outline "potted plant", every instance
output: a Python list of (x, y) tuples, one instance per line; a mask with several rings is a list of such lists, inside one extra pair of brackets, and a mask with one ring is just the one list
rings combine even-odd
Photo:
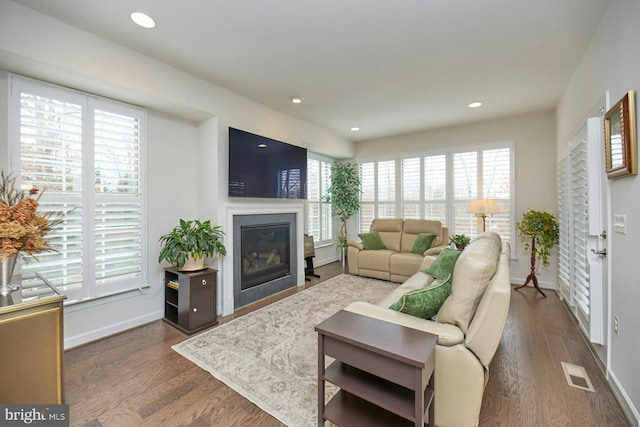
[(224, 256), (226, 253), (226, 249), (222, 242), (224, 233), (219, 226), (212, 226), (209, 220), (202, 222), (198, 220), (186, 221), (180, 218), (180, 224), (174, 228), (171, 232), (161, 237), (160, 242), (162, 246), (159, 256), (159, 262), (165, 260), (176, 267), (180, 270), (191, 271), (202, 269), (204, 268), (204, 256), (211, 257), (217, 254)]
[(339, 217), (341, 222), (341, 226), (338, 237), (338, 247), (345, 248), (348, 246), (347, 221), (360, 209), (360, 186), (361, 184), (357, 164), (345, 162), (334, 162), (332, 166), (331, 184), (324, 199), (332, 204), (332, 214)]
[(452, 243), (455, 245), (456, 249), (461, 251), (471, 242), (471, 238), (465, 234), (455, 234), (450, 237), (450, 243)]
[(531, 249), (534, 256), (542, 261), (544, 266), (548, 266), (550, 253), (551, 249), (559, 243), (559, 226), (554, 216), (546, 212), (529, 210), (524, 213), (521, 221), (516, 224), (520, 232), (520, 237), (525, 246), (526, 251)]
[(551, 250), (559, 241), (559, 226), (554, 216), (546, 212), (529, 210), (524, 213), (521, 221), (516, 223), (516, 225), (520, 232), (520, 238), (524, 245), (526, 250), (531, 250), (530, 267), (530, 272), (524, 284), (514, 289), (522, 288), (532, 281), (535, 287), (542, 295), (546, 297), (543, 291), (539, 288), (536, 276), (536, 259), (541, 260), (544, 266), (548, 266)]

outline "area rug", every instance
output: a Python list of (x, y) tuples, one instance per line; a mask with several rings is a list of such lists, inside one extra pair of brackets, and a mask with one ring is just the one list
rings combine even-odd
[[(317, 334), (314, 330), (315, 326), (354, 301), (366, 301), (374, 303), (381, 299), (396, 286), (388, 282), (343, 274), (186, 340), (172, 347), (177, 352), (210, 373), (249, 400), (285, 424), (292, 427), (317, 426)], [(327, 394), (333, 394), (336, 389), (328, 389)]]

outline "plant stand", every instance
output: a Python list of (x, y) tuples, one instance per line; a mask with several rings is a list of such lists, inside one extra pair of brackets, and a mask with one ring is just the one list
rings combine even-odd
[(527, 278), (524, 284), (519, 286), (513, 289), (517, 290), (524, 287), (532, 280), (534, 286), (537, 291), (541, 293), (546, 298), (546, 294), (540, 289), (535, 272), (535, 235), (532, 236), (531, 254), (531, 258), (530, 260), (531, 264), (530, 269), (531, 267), (530, 273)]

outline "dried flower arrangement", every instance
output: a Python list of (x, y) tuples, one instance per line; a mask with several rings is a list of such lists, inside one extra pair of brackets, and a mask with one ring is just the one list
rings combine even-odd
[(35, 253), (54, 250), (44, 238), (56, 226), (62, 222), (62, 212), (47, 212), (43, 214), (38, 212), (39, 200), (44, 192), (34, 188), (28, 191), (16, 190), (15, 185), (16, 179), (9, 176), (5, 176), (4, 172), (0, 172), (0, 260), (20, 252), (25, 252), (35, 257)]

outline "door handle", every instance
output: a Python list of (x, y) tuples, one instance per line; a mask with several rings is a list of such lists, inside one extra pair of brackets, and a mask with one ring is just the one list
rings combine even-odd
[(602, 255), (600, 256), (606, 257), (607, 256), (607, 252), (606, 248), (601, 250), (591, 249), (591, 252), (597, 255)]

